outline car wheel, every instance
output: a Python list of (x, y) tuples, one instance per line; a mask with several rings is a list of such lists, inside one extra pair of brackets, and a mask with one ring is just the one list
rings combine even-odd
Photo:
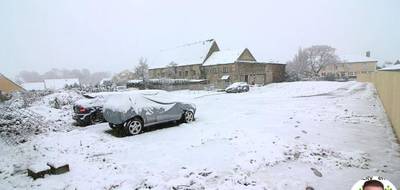
[(183, 122), (188, 123), (194, 121), (194, 113), (191, 111), (185, 111), (183, 115)]
[(142, 131), (143, 127), (143, 123), (140, 119), (136, 117), (126, 122), (125, 121), (124, 127), (125, 133), (128, 135), (136, 135), (140, 133)]

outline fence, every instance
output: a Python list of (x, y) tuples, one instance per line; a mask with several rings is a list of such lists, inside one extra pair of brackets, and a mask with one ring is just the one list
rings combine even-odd
[(364, 82), (370, 82), (374, 84), (377, 90), (386, 112), (390, 120), (398, 138), (400, 139), (400, 70), (398, 71), (378, 71), (373, 73), (367, 74), (361, 74), (357, 76), (357, 81)]

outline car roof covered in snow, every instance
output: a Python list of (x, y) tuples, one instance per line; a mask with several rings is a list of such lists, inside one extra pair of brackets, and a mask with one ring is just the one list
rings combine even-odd
[(144, 91), (127, 92), (119, 94), (115, 96), (110, 96), (106, 101), (103, 108), (107, 109), (124, 112), (132, 108), (134, 108), (136, 111), (142, 108), (146, 108), (157, 107), (158, 105), (169, 104), (174, 104), (181, 101), (179, 98), (172, 95), (165, 91), (159, 90), (142, 90)]

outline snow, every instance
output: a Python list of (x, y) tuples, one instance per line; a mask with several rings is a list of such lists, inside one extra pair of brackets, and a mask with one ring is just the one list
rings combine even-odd
[(249, 85), (245, 82), (236, 82), (232, 84), (227, 87), (227, 89), (230, 89), (233, 88), (231, 89), (243, 86), (247, 86)]
[(372, 58), (370, 57), (355, 55), (344, 55), (340, 57), (343, 62), (346, 63), (351, 63), (368, 62), (377, 62), (377, 59)]
[(399, 71), (400, 69), (400, 65), (395, 65), (381, 69), (378, 70), (380, 71)]
[(24, 89), (29, 91), (30, 90), (45, 90), (44, 82), (30, 82), (26, 83), (22, 83), (21, 85)]
[(112, 83), (112, 78), (104, 78), (100, 80), (99, 84), (101, 85), (105, 85), (107, 83)]
[(179, 65), (202, 64), (204, 61), (211, 47), (214, 42), (214, 40), (205, 40), (207, 41), (202, 41), (189, 44), (186, 44), (178, 47), (162, 50), (155, 60), (153, 60), (155, 66), (156, 65), (166, 65), (171, 63), (172, 62)]
[(36, 163), (38, 164), (34, 164), (30, 166), (29, 165), (29, 170), (30, 170), (35, 173), (41, 172), (47, 170), (51, 169), (50, 168), (49, 166), (43, 163)]
[(51, 166), (55, 168), (59, 168), (68, 164), (61, 160), (54, 160), (52, 161), (47, 163), (46, 165)]
[(243, 53), (244, 49), (240, 49), (242, 50), (224, 50), (213, 52), (209, 58), (204, 62), (203, 66), (214, 65), (223, 64), (232, 63), (236, 62), (241, 54)]
[[(400, 185), (400, 148), (374, 87), (370, 83), (347, 82), (294, 82), (272, 84), (261, 87), (254, 87), (246, 94), (231, 94), (207, 91), (193, 91), (187, 90), (171, 92), (171, 94), (182, 99), (189, 99), (197, 105), (196, 122), (178, 125), (166, 124), (139, 135), (121, 138), (113, 135), (105, 123), (85, 128), (76, 128), (70, 131), (57, 131), (38, 135), (30, 141), (16, 146), (10, 146), (0, 143), (0, 189), (147, 189), (235, 189), (303, 189), (307, 186), (326, 190), (337, 189), (337, 183), (346, 190), (363, 177), (377, 175), (387, 178), (396, 186)], [(62, 160), (69, 164), (71, 171), (65, 174), (48, 176), (34, 181), (23, 171), (30, 165), (51, 160)], [(318, 177), (315, 173), (323, 175)]]
[(143, 80), (128, 80), (127, 83), (136, 84), (144, 83), (143, 82)]
[(65, 88), (66, 85), (79, 85), (79, 79), (75, 78), (70, 78), (72, 79), (46, 79), (44, 80), (45, 88), (48, 89), (57, 90)]
[[(174, 104), (180, 100), (176, 97), (174, 99), (174, 96), (165, 91), (157, 90), (147, 90), (145, 91), (130, 92), (122, 93), (109, 97), (104, 104), (104, 110), (110, 110), (118, 112), (126, 112), (132, 108), (137, 113), (141, 113), (142, 111), (146, 111), (146, 113), (152, 113), (153, 108), (163, 108), (166, 110), (170, 109)], [(160, 104), (153, 101), (161, 102), (167, 104)]]
[(226, 80), (230, 78), (230, 75), (223, 75), (221, 78), (221, 80)]
[(77, 105), (85, 107), (85, 108), (97, 106), (103, 106), (104, 102), (111, 96), (116, 95), (118, 95), (127, 91), (122, 91), (120, 92), (106, 92), (88, 93), (84, 94), (84, 96), (92, 97), (90, 98), (82, 97), (82, 98), (76, 101), (75, 101), (74, 105)]

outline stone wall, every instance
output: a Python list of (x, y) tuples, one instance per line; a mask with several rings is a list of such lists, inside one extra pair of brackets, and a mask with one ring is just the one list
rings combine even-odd
[(375, 87), (382, 102), (386, 112), (390, 120), (398, 139), (400, 138), (400, 84), (400, 71), (376, 71), (378, 72), (359, 74), (361, 75), (357, 75), (357, 81), (364, 82), (369, 82), (373, 83)]

